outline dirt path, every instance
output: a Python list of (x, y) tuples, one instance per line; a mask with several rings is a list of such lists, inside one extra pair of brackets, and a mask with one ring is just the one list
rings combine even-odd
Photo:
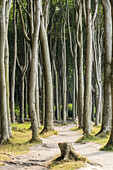
[[(44, 139), (42, 139), (43, 143), (39, 145), (32, 146), (28, 154), (25, 154), (14, 157), (13, 161), (12, 161), (8, 163), (4, 166), (0, 167), (0, 170), (12, 170), (16, 168), (16, 170), (36, 170), (40, 169), (41, 170), (45, 170), (47, 169), (46, 166), (50, 160), (51, 160), (56, 156), (60, 154), (60, 151), (58, 145), (59, 142), (75, 142), (78, 138), (82, 137), (80, 136), (82, 135), (77, 132), (72, 131), (68, 130), (72, 127), (74, 127), (74, 124), (69, 124), (71, 125), (63, 126), (55, 126), (55, 130), (58, 131), (58, 135), (54, 135), (48, 138)], [(82, 170), (113, 170), (113, 152), (111, 152), (99, 151), (100, 146), (99, 145), (94, 143), (80, 144), (74, 143), (75, 150), (82, 155), (87, 157), (90, 160), (96, 163), (98, 165), (91, 165), (87, 164), (87, 167), (79, 169)]]

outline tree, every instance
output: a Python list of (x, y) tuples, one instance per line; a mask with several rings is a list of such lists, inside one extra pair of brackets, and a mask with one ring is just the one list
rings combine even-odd
[[(0, 88), (0, 111), (1, 129), (1, 143), (5, 143), (5, 142), (9, 141), (9, 138), (11, 135), (10, 119), (9, 114), (9, 98), (8, 93), (9, 95), (8, 89), (9, 91), (8, 80), (8, 66), (5, 65), (8, 64), (6, 60), (5, 62), (5, 55), (6, 55), (8, 61), (8, 52), (7, 50), (5, 54), (5, 49), (6, 47), (8, 51), (8, 48), (7, 32), (8, 24), (9, 12), (11, 4), (11, 0), (7, 1), (3, 0), (0, 3), (0, 36), (1, 41), (0, 42)], [(7, 64), (4, 64), (5, 63)]]
[(14, 30), (14, 53), (13, 66), (11, 80), (11, 119), (12, 123), (15, 123), (15, 110), (14, 112), (15, 102), (14, 98), (15, 90), (15, 77), (16, 65), (17, 51), (17, 27), (16, 12), (16, 0), (14, 0), (13, 3), (13, 16)]
[[(38, 135), (38, 125), (36, 109), (36, 100), (35, 96), (36, 84), (37, 70), (36, 66), (37, 68), (36, 62), (37, 64), (38, 48), (38, 42), (40, 26), (40, 16), (41, 4), (41, 0), (37, 0), (33, 1), (35, 2), (35, 10), (36, 10), (32, 19), (31, 21), (30, 19), (31, 23), (31, 25), (32, 27), (32, 25), (33, 19), (34, 17), (34, 27), (35, 28), (31, 27), (31, 35), (32, 35), (33, 32), (33, 36), (31, 40), (32, 44), (31, 49), (31, 55), (32, 55), (30, 66), (31, 64), (30, 77), (30, 81), (29, 98), (30, 115), (31, 117), (32, 133), (32, 141), (37, 141)], [(30, 1), (29, 0), (30, 10), (30, 14), (32, 14), (33, 10), (32, 6), (32, 2)]]
[(42, 53), (43, 61), (44, 72), (45, 88), (45, 119), (44, 128), (42, 132), (54, 130), (53, 119), (53, 89), (52, 80), (51, 67), (50, 58), (48, 42), (47, 35), (46, 27), (44, 25), (44, 17), (42, 12), (42, 8), (41, 10), (40, 32), (40, 40)]
[(92, 19), (91, 8), (91, 0), (87, 0), (86, 3), (86, 19), (87, 23), (86, 21), (87, 31), (87, 39), (86, 60), (86, 65), (85, 82), (85, 89), (84, 106), (84, 112), (83, 123), (83, 127), (84, 135), (90, 135), (91, 131), (91, 112), (92, 104), (91, 106), (92, 95), (91, 90), (92, 92), (92, 86), (91, 82), (92, 78), (92, 26), (94, 23), (96, 17), (97, 9), (98, 5), (96, 0), (95, 2), (96, 4), (95, 11)]
[[(107, 146), (109, 146), (113, 147), (113, 51), (112, 54), (112, 59), (111, 72), (111, 87), (112, 101), (112, 127), (111, 134), (109, 140), (107, 144)], [(113, 1), (111, 0), (110, 0), (111, 6), (112, 20), (112, 26), (113, 24)], [(112, 43), (113, 41), (113, 33), (112, 35)], [(112, 44), (112, 52), (113, 50), (113, 42)], [(113, 32), (113, 25), (112, 27), (112, 34)]]
[(102, 124), (100, 132), (97, 134), (103, 133), (107, 133), (111, 131), (111, 119), (112, 115), (111, 106), (111, 77), (110, 79), (111, 71), (111, 63), (112, 47), (112, 27), (111, 12), (111, 8), (109, 0), (105, 1), (107, 0), (102, 0), (102, 2), (104, 13), (104, 25), (105, 41), (104, 40), (105, 48), (105, 52), (104, 75), (104, 98), (103, 111)]

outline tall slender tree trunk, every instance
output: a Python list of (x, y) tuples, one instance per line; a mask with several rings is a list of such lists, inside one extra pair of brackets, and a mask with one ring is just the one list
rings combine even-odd
[(37, 115), (38, 127), (40, 127), (40, 120), (39, 107), (39, 89), (38, 76), (38, 57), (37, 60), (36, 64), (37, 63), (36, 65), (37, 69), (36, 78), (36, 93), (35, 91), (36, 99), (36, 111)]
[(24, 117), (27, 118), (28, 110), (27, 106), (28, 104), (28, 85), (27, 76), (25, 76), (25, 108)]
[[(59, 79), (59, 84), (58, 88), (59, 94), (58, 92), (59, 105), (59, 120), (61, 120), (61, 83)], [(60, 77), (59, 78), (60, 80)]]
[(36, 67), (37, 67), (36, 63), (38, 52), (37, 54), (38, 46), (38, 41), (40, 25), (40, 14), (41, 4), (41, 0), (35, 0), (35, 8), (36, 12), (34, 18), (35, 19), (34, 26), (34, 32), (32, 42), (32, 47), (31, 52), (32, 54), (31, 63), (30, 80), (29, 96), (29, 100), (30, 114), (31, 119), (32, 133), (32, 141), (37, 141), (38, 135), (38, 124), (36, 110), (36, 100), (35, 96), (36, 82), (36, 75), (37, 71)]
[[(111, 97), (112, 105), (112, 127), (111, 134), (109, 140), (107, 144), (107, 146), (112, 146), (113, 148), (113, 51), (112, 54), (112, 59), (111, 72), (111, 93), (112, 99)], [(112, 19), (112, 26), (113, 24), (113, 1), (111, 0), (110, 1), (111, 5)], [(112, 43), (113, 41), (113, 33), (112, 35)], [(112, 44), (112, 52), (113, 50), (113, 42)], [(112, 34), (113, 32), (113, 26), (112, 28)]]
[(65, 27), (66, 23), (65, 22), (67, 21), (64, 20), (63, 26), (63, 30), (62, 28), (63, 32), (62, 47), (62, 62), (63, 60), (62, 69), (63, 83), (63, 108), (62, 106), (63, 110), (63, 124), (66, 124), (66, 117), (67, 113), (66, 115), (67, 109), (67, 89), (66, 74), (66, 49), (65, 34)]
[(1, 125), (1, 143), (6, 142), (8, 139), (9, 141), (8, 128), (7, 113), (7, 109), (6, 92), (6, 88), (5, 71), (4, 60), (5, 52), (4, 54), (5, 50), (5, 6), (6, 4), (5, 0), (1, 0), (3, 1), (0, 1), (0, 41), (1, 39), (0, 44), (0, 109)]
[(24, 75), (22, 75), (21, 82), (21, 104), (20, 117), (20, 123), (23, 123), (24, 121)]
[(79, 50), (78, 53), (79, 51), (78, 66), (78, 116), (79, 124), (79, 128), (83, 128), (83, 116), (84, 100), (84, 89), (83, 74), (83, 37), (82, 22), (82, 3), (81, 1), (77, 1), (78, 5), (78, 13), (77, 28), (77, 34), (76, 32), (77, 42)]
[(43, 95), (42, 93), (42, 101), (43, 99), (42, 103), (43, 101), (42, 108), (42, 122), (44, 126), (45, 122), (45, 79), (43, 75), (43, 87), (42, 91)]
[(14, 108), (15, 106), (14, 101), (15, 87), (15, 77), (16, 65), (17, 51), (17, 30), (16, 15), (16, 0), (14, 0), (13, 3), (13, 15), (14, 29), (14, 54), (13, 65), (12, 69), (11, 84), (11, 122), (14, 123), (15, 123), (15, 113)]
[(42, 14), (41, 16), (40, 33), (40, 39), (42, 52), (43, 62), (44, 70), (45, 86), (45, 122), (43, 132), (46, 131), (50, 131), (54, 129), (53, 120), (53, 91), (52, 76), (51, 67), (50, 58), (48, 42), (46, 28), (44, 26), (44, 19)]
[(86, 60), (86, 72), (85, 77), (86, 75), (85, 84), (85, 89), (84, 106), (84, 112), (83, 127), (84, 135), (90, 135), (91, 131), (91, 94), (92, 86), (91, 82), (92, 76), (92, 24), (91, 7), (91, 0), (87, 0), (86, 2), (87, 14), (87, 39)]
[(101, 128), (100, 133), (106, 133), (110, 131), (111, 131), (111, 127), (112, 113), (111, 96), (111, 77), (110, 79), (111, 71), (111, 63), (112, 47), (112, 27), (111, 10), (110, 2), (109, 0), (105, 1), (107, 0), (102, 0), (103, 7), (104, 13), (104, 24), (105, 40), (105, 55), (104, 72), (104, 100), (103, 111), (102, 124)]

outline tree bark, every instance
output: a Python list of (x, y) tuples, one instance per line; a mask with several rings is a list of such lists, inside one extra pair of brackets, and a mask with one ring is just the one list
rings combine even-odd
[[(112, 146), (113, 148), (113, 52), (112, 55), (112, 59), (111, 72), (111, 95), (112, 99), (111, 97), (112, 107), (112, 127), (111, 134), (109, 140), (107, 144), (107, 146)], [(111, 5), (112, 19), (112, 26), (113, 24), (113, 1), (111, 0), (110, 1)], [(113, 41), (113, 33), (112, 35), (112, 43)], [(112, 52), (113, 50), (113, 42), (112, 44)], [(112, 28), (112, 33), (113, 31), (113, 26)]]
[(84, 106), (84, 110), (83, 127), (84, 135), (90, 135), (91, 131), (91, 126), (90, 128), (91, 124), (91, 92), (92, 86), (91, 82), (92, 76), (91, 77), (92, 73), (92, 24), (91, 7), (91, 0), (87, 0), (86, 2), (87, 12), (87, 39), (86, 60), (86, 70), (85, 77), (86, 75), (85, 84), (85, 91)]
[[(35, 96), (36, 82), (36, 75), (37, 71), (36, 67), (37, 67), (36, 63), (38, 52), (37, 54), (38, 46), (38, 41), (40, 25), (40, 14), (41, 4), (41, 0), (35, 0), (35, 8), (36, 12), (34, 18), (35, 19), (34, 26), (34, 32), (32, 42), (32, 47), (31, 52), (32, 54), (31, 63), (30, 80), (29, 96), (29, 100), (30, 114), (31, 118), (32, 134), (32, 141), (37, 141), (38, 135), (38, 124), (36, 110), (36, 100)], [(32, 33), (32, 30), (31, 31)]]
[(14, 98), (15, 90), (15, 77), (16, 65), (17, 51), (17, 31), (16, 16), (16, 0), (14, 0), (13, 3), (13, 15), (14, 29), (14, 57), (12, 70), (11, 83), (11, 122), (14, 123), (15, 123), (15, 113), (14, 109), (15, 105), (14, 100), (15, 102)]
[(47, 34), (46, 30), (44, 26), (44, 19), (42, 14), (41, 16), (40, 33), (40, 40), (42, 52), (43, 62), (44, 70), (45, 86), (45, 122), (43, 132), (46, 131), (50, 131), (54, 129), (53, 120), (53, 91), (52, 76), (51, 67), (50, 58), (48, 42), (47, 38)]
[(5, 68), (4, 62), (5, 50), (5, 37), (6, 39), (5, 33), (6, 29), (5, 31), (5, 9), (6, 11), (5, 7), (6, 3), (5, 0), (1, 0), (3, 1), (0, 1), (0, 29), (1, 27), (0, 32), (0, 41), (1, 39), (0, 44), (0, 108), (1, 124), (1, 143), (7, 142), (8, 139), (9, 141), (8, 127), (7, 108), (6, 91), (6, 85)]
[(111, 124), (112, 114), (111, 97), (111, 77), (110, 79), (111, 71), (111, 63), (112, 47), (112, 27), (111, 12), (111, 8), (109, 0), (105, 1), (106, 0), (102, 0), (103, 7), (104, 13), (104, 24), (105, 40), (105, 55), (104, 72), (104, 98), (103, 111), (102, 124), (101, 128), (100, 133), (107, 133), (111, 131)]

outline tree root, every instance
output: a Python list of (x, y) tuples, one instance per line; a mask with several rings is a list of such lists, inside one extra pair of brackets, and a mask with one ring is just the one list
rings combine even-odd
[(12, 144), (11, 140), (9, 138), (7, 139), (0, 139), (0, 145)]
[(48, 133), (46, 132), (54, 131), (54, 129), (49, 129), (43, 128), (43, 130), (39, 133), (41, 134)]
[(43, 141), (41, 139), (37, 137), (38, 138), (34, 138), (34, 137), (28, 142), (31, 143), (41, 143)]
[(101, 130), (94, 136), (101, 137), (99, 138), (108, 137), (106, 136), (110, 134), (110, 130)]

